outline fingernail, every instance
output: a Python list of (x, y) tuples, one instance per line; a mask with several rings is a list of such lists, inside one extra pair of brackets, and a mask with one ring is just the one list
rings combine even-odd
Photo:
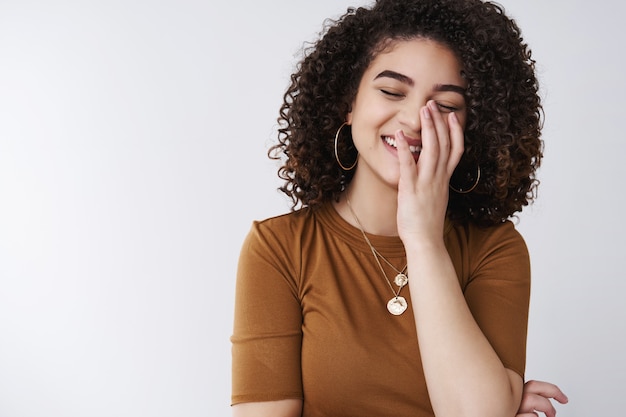
[(431, 118), (430, 109), (428, 107), (424, 107), (422, 113), (424, 118), (429, 119)]

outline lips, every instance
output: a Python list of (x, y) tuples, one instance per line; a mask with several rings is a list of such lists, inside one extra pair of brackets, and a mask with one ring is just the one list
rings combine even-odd
[[(406, 139), (409, 141), (409, 149), (412, 154), (417, 155), (421, 152), (422, 147), (420, 143), (411, 144), (411, 142), (417, 142), (415, 141), (410, 140)], [(390, 146), (397, 149), (397, 146), (395, 137), (387, 136), (383, 136), (382, 140)]]

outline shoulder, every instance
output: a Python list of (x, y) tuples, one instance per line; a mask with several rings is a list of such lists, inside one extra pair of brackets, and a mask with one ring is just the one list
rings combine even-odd
[(317, 223), (315, 211), (309, 208), (301, 208), (301, 209), (260, 220), (253, 221), (249, 232), (244, 243), (244, 247), (265, 247), (274, 252), (292, 252), (298, 249), (302, 240), (306, 239), (306, 236), (310, 235), (310, 231), (315, 229)]
[(460, 224), (450, 224), (446, 233), (446, 237), (451, 240), (475, 249), (482, 248), (484, 249), (489, 248), (493, 249), (504, 246), (514, 246), (526, 248), (524, 239), (515, 226), (512, 221), (508, 220), (498, 224), (486, 227), (476, 225), (472, 223)]
[(256, 220), (252, 223), (261, 227), (273, 228), (276, 227), (281, 227), (294, 224), (300, 223), (307, 220), (311, 218), (313, 214), (313, 210), (309, 207), (306, 207), (286, 213), (284, 213), (274, 216), (270, 217), (260, 220)]
[(252, 222), (251, 232), (261, 236), (278, 238), (285, 237), (292, 237), (312, 225), (315, 221), (315, 216), (313, 210), (308, 207), (260, 220), (256, 220)]
[(470, 271), (475, 271), (488, 265), (507, 264), (511, 267), (518, 268), (522, 270), (529, 270), (530, 266), (529, 252), (523, 236), (519, 232), (512, 221), (507, 221), (487, 227), (482, 227), (471, 223), (451, 225), (446, 234), (446, 241), (451, 252), (464, 259)]
[(239, 259), (239, 269), (244, 276), (254, 276), (258, 275), (269, 276), (278, 271), (280, 276), (289, 277), (289, 280), (294, 280), (299, 274), (303, 257), (306, 252), (311, 240), (311, 231), (315, 230), (316, 219), (315, 214), (311, 209), (304, 208), (288, 213), (279, 215), (261, 220), (254, 221), (243, 243)]

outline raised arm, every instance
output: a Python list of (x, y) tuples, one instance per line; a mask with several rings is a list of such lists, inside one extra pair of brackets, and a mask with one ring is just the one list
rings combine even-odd
[(479, 417), (514, 417), (520, 403), (523, 386), (522, 376), (506, 368), (474, 318), (465, 299), (453, 265), (443, 240), (443, 228), (448, 196), (449, 179), (463, 152), (463, 130), (455, 115), (451, 113), (446, 121), (431, 101), (420, 113), (422, 124), (422, 152), (416, 166), (404, 139), (398, 142), (401, 175), (398, 200), (398, 229), (406, 249), (408, 263), (409, 283), (423, 367), (433, 409), (438, 417), (474, 416)]

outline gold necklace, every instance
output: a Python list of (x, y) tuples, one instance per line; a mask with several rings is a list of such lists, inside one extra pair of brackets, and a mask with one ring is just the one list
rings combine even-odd
[[(407, 265), (400, 271), (396, 267), (377, 251), (371, 243), (364, 230), (350, 203), (349, 198), (346, 196), (347, 205), (359, 228), (366, 242), (370, 248), (380, 270), (394, 295), (387, 303), (387, 308), (390, 313), (394, 315), (400, 315), (407, 309), (408, 305), (406, 299), (400, 295), (401, 290), (408, 282), (408, 277), (405, 272)], [(395, 291), (380, 262), (379, 257), (381, 258), (398, 273), (397, 274), (393, 282), (398, 286), (398, 291)]]

